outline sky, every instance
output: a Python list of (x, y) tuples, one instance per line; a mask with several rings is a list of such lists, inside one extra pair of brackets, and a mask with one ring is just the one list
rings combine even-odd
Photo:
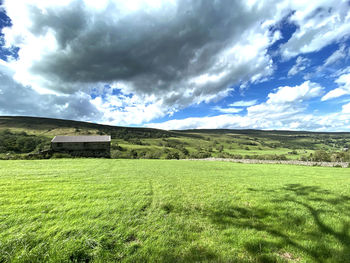
[(51, 117), (122, 126), (153, 127), (163, 129), (196, 129), (203, 128), (329, 131), (350, 131), (350, 1), (336, 0), (248, 0), (244, 1), (228, 0), (148, 0), (49, 0), (0, 0), (0, 115)]

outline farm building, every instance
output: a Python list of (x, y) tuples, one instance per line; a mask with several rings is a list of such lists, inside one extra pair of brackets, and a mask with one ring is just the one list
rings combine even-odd
[(107, 157), (110, 157), (110, 152), (111, 136), (55, 136), (51, 142), (51, 150), (54, 152), (69, 153), (73, 155), (80, 156)]

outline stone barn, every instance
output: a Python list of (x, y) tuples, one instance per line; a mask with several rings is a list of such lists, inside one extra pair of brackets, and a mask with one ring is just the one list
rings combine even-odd
[(55, 136), (51, 142), (51, 150), (54, 152), (68, 153), (74, 156), (97, 157), (110, 157), (110, 153), (111, 137), (109, 136)]

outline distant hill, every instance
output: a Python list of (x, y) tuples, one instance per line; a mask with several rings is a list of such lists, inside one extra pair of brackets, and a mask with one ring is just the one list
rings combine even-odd
[[(0, 129), (9, 129), (24, 130), (35, 133), (42, 132), (51, 134), (53, 130), (61, 131), (65, 129), (69, 132), (73, 133), (82, 132), (97, 132), (106, 133), (125, 132), (125, 131), (138, 137), (149, 137), (180, 136), (185, 136), (189, 134), (204, 134), (211, 135), (215, 134), (219, 135), (228, 134), (239, 134), (264, 136), (289, 135), (309, 136), (310, 135), (350, 135), (350, 132), (324, 132), (302, 131), (276, 130), (265, 130), (243, 129), (200, 129), (174, 130), (168, 131), (159, 129), (139, 127), (128, 127), (107, 125), (87, 122), (61, 119), (37, 117), (19, 116), (0, 116)], [(75, 130), (72, 132), (71, 129)]]
[(265, 135), (270, 134), (289, 135), (316, 134), (327, 135), (325, 134), (336, 135), (342, 135), (342, 134), (346, 135), (350, 135), (350, 132), (324, 132), (308, 131), (304, 131), (282, 130), (267, 130), (247, 129), (189, 129), (185, 130), (176, 130), (176, 132), (193, 133), (222, 134), (236, 133), (239, 134), (249, 134), (253, 135), (256, 134), (260, 135), (265, 134)]
[(235, 158), (275, 160), (333, 160), (333, 161), (350, 159), (350, 153), (346, 151), (350, 146), (350, 133), (344, 132), (326, 132), (261, 130), (245, 129), (197, 129), (169, 131), (159, 129), (113, 126), (77, 121), (47, 118), (11, 116), (0, 116), (0, 158), (6, 158), (10, 155), (33, 153), (50, 147), (50, 140), (57, 135), (111, 135), (112, 141), (111, 154), (113, 158), (138, 158), (161, 159), (196, 158), (216, 157), (225, 158)]
[(157, 129), (147, 128), (127, 127), (113, 126), (79, 121), (59, 119), (38, 117), (16, 116), (0, 116), (0, 129), (11, 129), (23, 131), (30, 133), (45, 135), (55, 135), (59, 134), (63, 135), (76, 134), (108, 134), (112, 135), (123, 134), (127, 134), (131, 137), (144, 138), (150, 138), (167, 137), (172, 135), (172, 132)]

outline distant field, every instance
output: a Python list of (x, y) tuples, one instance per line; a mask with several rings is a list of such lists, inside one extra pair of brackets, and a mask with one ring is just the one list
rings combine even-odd
[[(286, 160), (350, 162), (350, 133), (337, 133), (296, 131), (229, 130), (224, 129), (169, 131), (146, 128), (124, 127), (113, 126), (66, 120), (29, 117), (0, 116), (0, 159), (41, 159), (38, 153), (50, 149), (50, 141), (56, 135), (110, 135), (112, 139), (111, 146), (111, 158), (116, 159), (200, 159), (210, 157), (243, 159)], [(59, 158), (57, 155), (52, 158)], [(65, 157), (70, 157), (66, 153)]]
[(0, 161), (0, 262), (233, 262), (350, 262), (350, 169), (277, 165), (258, 165), (221, 162), (158, 160), (59, 159), (61, 160)]

